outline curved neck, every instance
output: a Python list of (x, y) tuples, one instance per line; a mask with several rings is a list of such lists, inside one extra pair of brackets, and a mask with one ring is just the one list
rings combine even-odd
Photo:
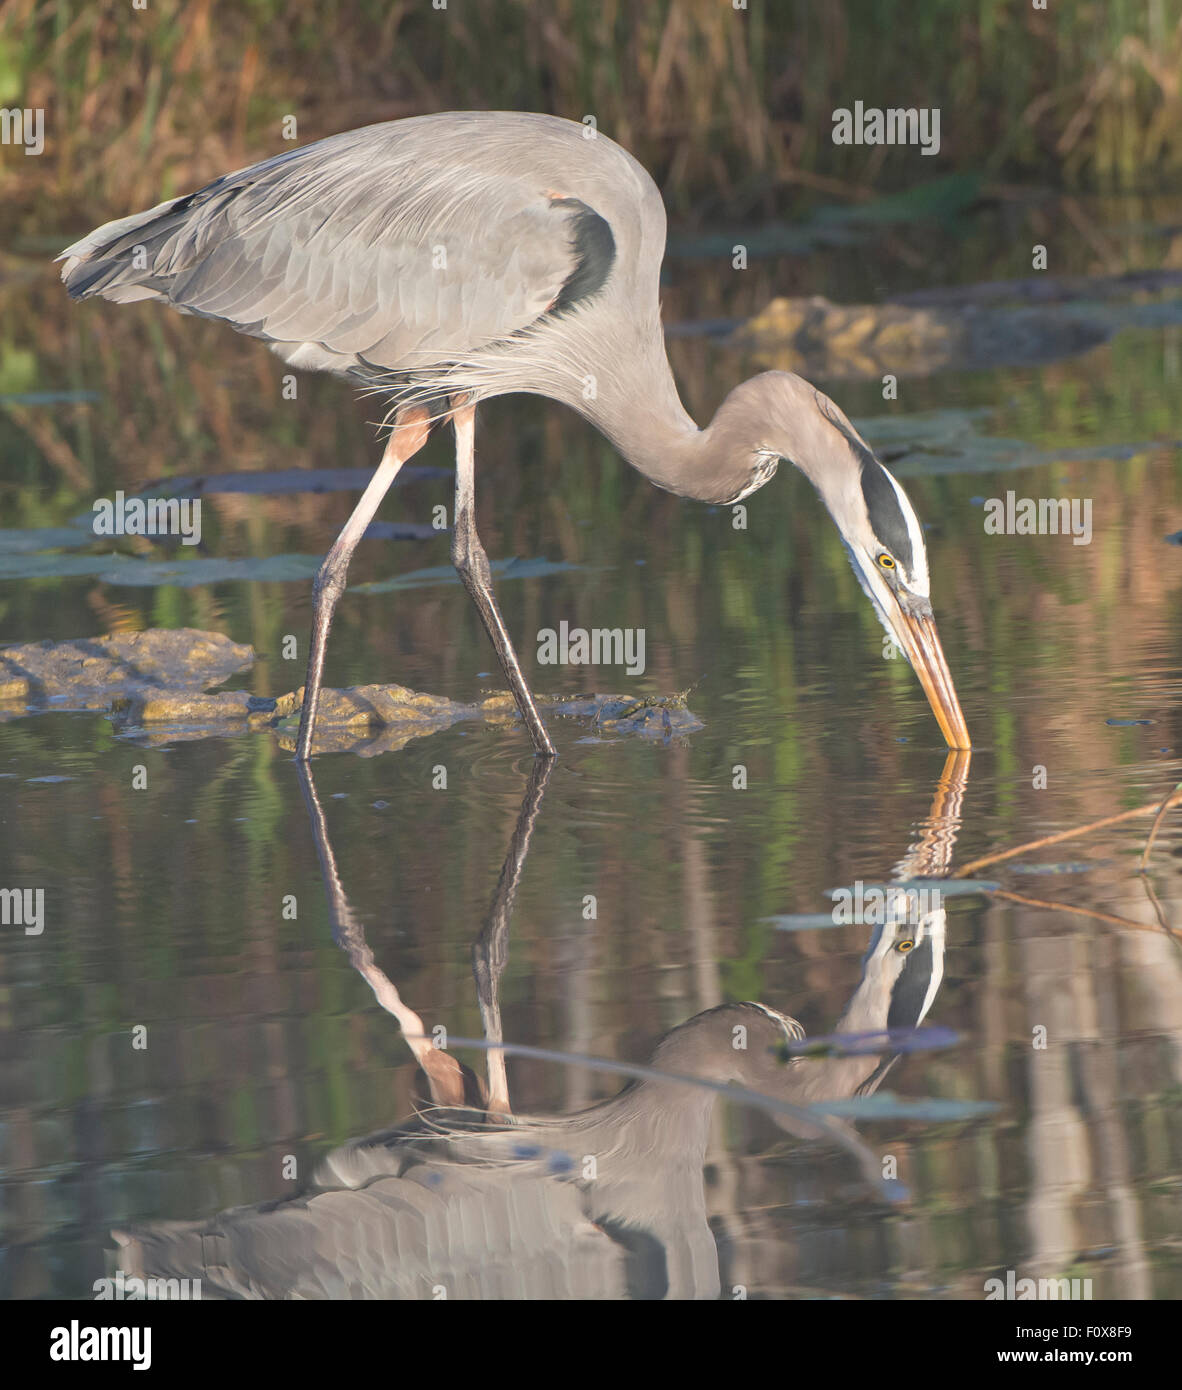
[(633, 412), (619, 419), (594, 421), (628, 462), (659, 488), (693, 499), (713, 503), (733, 502), (746, 493), (758, 475), (757, 459), (749, 446), (736, 440), (732, 431), (718, 430), (718, 416), (704, 429), (699, 429), (678, 401), (680, 419), (674, 421), (666, 411), (655, 410), (642, 403), (635, 403)]
[(767, 472), (759, 473), (760, 463), (736, 416), (727, 414), (722, 406), (706, 429), (699, 429), (680, 399), (664, 350), (663, 339), (656, 339), (657, 351), (621, 352), (612, 375), (599, 381), (599, 389), (588, 398), (582, 394), (566, 401), (604, 434), (631, 465), (661, 489), (697, 500), (718, 503), (734, 500)]

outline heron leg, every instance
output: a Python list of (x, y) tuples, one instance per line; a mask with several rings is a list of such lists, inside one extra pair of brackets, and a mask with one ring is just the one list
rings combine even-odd
[(465, 403), (465, 398), (453, 398), (452, 419), (456, 434), (456, 495), (452, 555), (453, 562), (462, 582), (476, 606), (530, 734), (537, 755), (548, 758), (556, 757), (556, 751), (545, 729), (523, 674), (493, 591), (489, 563), (476, 531), (474, 507), (474, 449), (475, 405)]
[(309, 759), (320, 692), (328, 637), (335, 608), (343, 591), (350, 558), (402, 465), (425, 444), (429, 434), (429, 415), (421, 406), (399, 412), (379, 465), (353, 513), (325, 558), (315, 578), (313, 594), (313, 622), (297, 745), (296, 760), (303, 763)]

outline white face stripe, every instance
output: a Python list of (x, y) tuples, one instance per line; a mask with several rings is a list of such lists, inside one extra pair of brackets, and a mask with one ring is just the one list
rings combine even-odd
[(933, 940), (931, 945), (933, 966), (927, 992), (916, 1022), (917, 1027), (926, 1016), (942, 983), (944, 970), (944, 948), (946, 917), (946, 909), (940, 908), (935, 911), (928, 920), (927, 930)]
[(916, 571), (907, 586), (912, 592), (923, 597), (930, 597), (930, 579), (921, 524), (907, 497), (890, 471), (883, 466), (883, 471), (893, 487), (901, 510), (906, 521)]

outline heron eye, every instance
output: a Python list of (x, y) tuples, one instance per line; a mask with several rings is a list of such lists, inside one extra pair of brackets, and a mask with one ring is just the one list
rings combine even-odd
[(895, 568), (895, 560), (889, 554), (884, 552), (878, 556), (878, 563), (883, 569), (891, 570)]
[(915, 944), (914, 940), (908, 939), (900, 940), (896, 945), (896, 949), (901, 953), (906, 953), (912, 950)]

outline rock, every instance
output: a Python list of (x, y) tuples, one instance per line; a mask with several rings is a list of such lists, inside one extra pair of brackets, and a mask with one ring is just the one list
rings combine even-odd
[(889, 374), (916, 376), (940, 371), (985, 369), (1002, 364), (1036, 364), (1082, 352), (1105, 340), (1112, 330), (1102, 322), (1080, 318), (1077, 314), (1043, 308), (982, 308), (978, 306), (840, 305), (815, 296), (796, 299), (778, 297), (735, 331), (729, 341), (764, 366), (832, 380), (865, 378)]
[[(155, 745), (206, 736), (211, 732), (277, 728), (282, 746), (293, 749), (303, 697), (303, 687), (275, 699), (238, 690), (210, 693), (205, 689), (252, 665), (254, 651), (217, 633), (182, 629), (116, 634), (97, 638), (27, 644), (0, 649), (0, 722), (40, 709), (106, 709), (137, 740)], [(473, 703), (462, 703), (395, 684), (371, 684), (342, 690), (322, 689), (317, 721), (315, 752), (352, 751), (367, 757), (400, 748), (412, 740), (467, 720), (509, 725), (520, 718), (510, 693), (492, 691)], [(692, 732), (702, 726), (686, 707), (685, 695), (641, 699), (608, 695), (540, 696), (537, 703), (550, 715), (586, 721), (589, 736), (629, 734), (661, 738)]]
[(198, 693), (254, 663), (253, 648), (235, 643), (220, 633), (185, 628), (112, 634), (102, 637), (24, 644), (0, 648), (0, 698), (20, 699), (33, 706), (75, 710), (110, 708), (114, 700), (161, 691)]
[(234, 721), (249, 721), (263, 727), (272, 721), (272, 713), (252, 709), (253, 698), (245, 691), (219, 692), (210, 694), (179, 691), (146, 692), (121, 698), (112, 703), (112, 713), (124, 715), (131, 721), (142, 724), (155, 724), (212, 726)]
[[(475, 707), (455, 703), (445, 698), (414, 691), (396, 684), (352, 687), (344, 690), (322, 689), (317, 714), (317, 729), (391, 726), (401, 724), (411, 724), (422, 729), (447, 727), (459, 720), (472, 717)], [(276, 714), (283, 718), (298, 718), (303, 699), (303, 686), (276, 701)]]

